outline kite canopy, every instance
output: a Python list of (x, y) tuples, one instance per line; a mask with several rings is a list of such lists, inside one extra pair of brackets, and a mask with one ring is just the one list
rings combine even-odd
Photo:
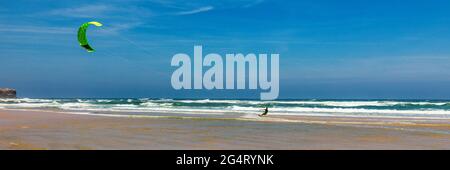
[(80, 44), (80, 46), (86, 49), (88, 53), (89, 52), (93, 52), (95, 51), (88, 43), (88, 41), (86, 35), (87, 27), (88, 29), (89, 25), (94, 25), (98, 27), (102, 26), (102, 24), (98, 22), (94, 21), (90, 21), (92, 22), (87, 22), (81, 25), (78, 30), (78, 40)]

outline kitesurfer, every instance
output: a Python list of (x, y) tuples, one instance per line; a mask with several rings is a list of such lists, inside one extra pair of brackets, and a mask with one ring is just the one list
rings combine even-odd
[(260, 117), (265, 116), (268, 114), (268, 107), (265, 108), (263, 113), (258, 116), (262, 116)]

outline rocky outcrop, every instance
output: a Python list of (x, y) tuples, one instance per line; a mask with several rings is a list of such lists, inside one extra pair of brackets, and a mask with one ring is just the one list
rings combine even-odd
[(16, 98), (16, 91), (15, 89), (5, 88), (0, 88), (0, 98)]

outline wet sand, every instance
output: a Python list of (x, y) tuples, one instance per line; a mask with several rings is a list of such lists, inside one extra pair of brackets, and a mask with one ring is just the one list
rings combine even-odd
[(205, 119), (187, 118), (149, 118), (111, 117), (87, 115), (79, 115), (40, 111), (17, 111), (0, 109), (0, 149), (153, 149), (450, 149), (450, 120), (435, 120), (397, 119), (379, 120), (359, 118), (301, 117), (273, 116), (252, 120)]

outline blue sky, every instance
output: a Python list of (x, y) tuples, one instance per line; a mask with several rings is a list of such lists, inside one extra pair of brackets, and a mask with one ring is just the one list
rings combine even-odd
[[(312, 1), (282, 0), (183, 1), (179, 0), (148, 0), (110, 1), (94, 0), (84, 1), (28, 0), (0, 1), (0, 87), (10, 87), (18, 89), (20, 97), (113, 97), (218, 98), (259, 98), (259, 91), (174, 91), (170, 84), (170, 77), (174, 69), (170, 64), (172, 56), (178, 52), (192, 54), (194, 45), (203, 45), (204, 53), (215, 52), (223, 55), (227, 53), (280, 53), (280, 98), (386, 98), (409, 99), (413, 98), (450, 99), (450, 9), (450, 1), (388, 0), (369, 1), (359, 0), (316, 0)], [(105, 27), (89, 29), (89, 38), (93, 47), (98, 50), (94, 53), (87, 53), (78, 46), (76, 35), (79, 24), (92, 20), (101, 21)]]

